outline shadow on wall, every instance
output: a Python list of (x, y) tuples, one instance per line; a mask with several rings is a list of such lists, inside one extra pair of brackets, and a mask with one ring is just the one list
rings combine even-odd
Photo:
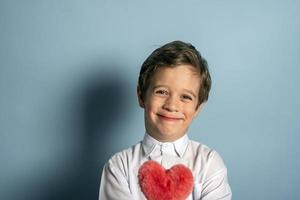
[(74, 108), (80, 110), (77, 113), (79, 117), (78, 120), (80, 124), (74, 125), (80, 129), (79, 134), (81, 149), (76, 157), (77, 161), (73, 161), (65, 167), (69, 168), (72, 172), (57, 179), (48, 186), (47, 191), (43, 192), (41, 199), (50, 200), (56, 199), (63, 200), (71, 199), (73, 200), (98, 199), (98, 195), (102, 168), (111, 155), (117, 151), (112, 146), (114, 140), (119, 136), (111, 130), (113, 126), (118, 126), (118, 123), (121, 119), (120, 113), (125, 113), (126, 108), (128, 108), (124, 102), (126, 98), (125, 91), (127, 90), (125, 82), (121, 75), (114, 72), (114, 74), (102, 70), (105, 69), (111, 69), (117, 66), (109, 66), (99, 66), (98, 68), (101, 72), (94, 73), (92, 77), (88, 77), (87, 83), (79, 93), (80, 98), (81, 99)]

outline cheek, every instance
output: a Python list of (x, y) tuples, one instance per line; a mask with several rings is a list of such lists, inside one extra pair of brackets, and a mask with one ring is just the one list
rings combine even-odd
[(185, 111), (186, 115), (189, 120), (192, 120), (196, 114), (196, 109), (193, 107), (194, 108), (190, 108)]
[(155, 98), (151, 98), (151, 100), (150, 98), (147, 104), (148, 110), (152, 111), (150, 110), (156, 110), (160, 107), (161, 103), (159, 99)]
[(147, 104), (145, 108), (146, 115), (150, 116), (154, 114), (152, 113), (156, 113), (157, 111), (157, 109), (155, 105), (153, 104)]

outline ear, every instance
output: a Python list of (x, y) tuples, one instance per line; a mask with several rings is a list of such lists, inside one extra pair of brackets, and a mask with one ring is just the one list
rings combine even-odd
[(198, 116), (198, 115), (202, 110), (205, 104), (204, 102), (202, 103), (196, 108), (196, 112), (194, 114), (194, 118)]
[(142, 99), (142, 94), (138, 86), (137, 89), (137, 95), (139, 104), (141, 108), (144, 108), (145, 106), (144, 101)]

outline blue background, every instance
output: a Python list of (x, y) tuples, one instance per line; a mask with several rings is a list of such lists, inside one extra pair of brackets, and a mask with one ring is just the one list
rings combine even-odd
[(222, 156), (227, 166), (234, 199), (251, 200), (265, 200), (300, 199), (299, 149), (300, 115), (299, 73), (300, 31), (300, 1), (286, 0), (223, 1), (219, 0), (160, 1), (98, 0), (81, 1), (55, 0), (51, 1), (39, 0), (18, 1), (14, 0), (0, 0), (0, 199), (97, 199), (101, 171), (104, 163), (112, 154), (141, 140), (144, 132), (143, 119), (143, 110), (139, 108), (136, 96), (136, 86), (140, 66), (144, 60), (154, 49), (167, 42), (177, 39), (193, 43), (208, 61), (210, 67), (213, 83), (209, 101), (198, 118), (190, 128), (189, 138), (200, 141), (217, 150)]

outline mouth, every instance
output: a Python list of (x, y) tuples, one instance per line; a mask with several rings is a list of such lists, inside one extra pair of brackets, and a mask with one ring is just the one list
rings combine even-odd
[(182, 119), (180, 118), (171, 116), (159, 114), (157, 114), (159, 118), (160, 118), (166, 121), (172, 121), (170, 122), (174, 121), (178, 121)]

